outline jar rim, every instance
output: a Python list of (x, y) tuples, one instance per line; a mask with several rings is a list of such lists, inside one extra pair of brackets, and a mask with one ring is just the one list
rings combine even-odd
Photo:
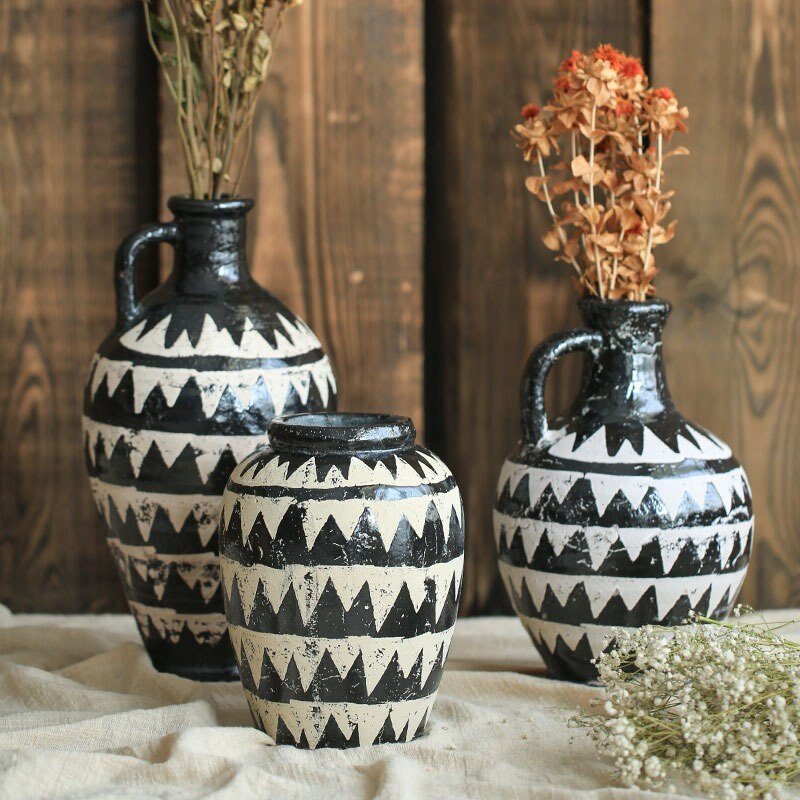
[(414, 447), (416, 438), (416, 430), (411, 418), (383, 413), (334, 412), (305, 412), (275, 418), (270, 422), (268, 433), (271, 446), (277, 449), (308, 454), (323, 453), (355, 454), (364, 452), (381, 453), (399, 452)]

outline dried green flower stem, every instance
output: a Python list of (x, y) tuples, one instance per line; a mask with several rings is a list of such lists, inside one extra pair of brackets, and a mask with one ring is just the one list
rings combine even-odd
[(210, 199), (237, 194), (252, 147), (255, 113), (261, 90), (269, 74), (285, 12), (289, 8), (300, 4), (301, 0), (159, 0), (164, 15), (160, 17), (154, 11), (155, 0), (143, 0), (148, 41), (165, 78), (170, 96), (175, 104), (178, 130), (192, 197)]

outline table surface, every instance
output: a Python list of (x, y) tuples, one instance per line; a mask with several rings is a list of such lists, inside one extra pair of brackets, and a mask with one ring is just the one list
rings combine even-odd
[[(269, 798), (323, 800), (362, 798), (397, 800), (416, 798), (542, 798), (612, 800), (619, 798), (662, 798), (666, 795), (621, 788), (585, 733), (568, 727), (568, 719), (597, 695), (597, 689), (542, 678), (542, 664), (517, 618), (483, 618), (460, 620), (427, 734), (416, 742), (343, 751), (323, 750), (312, 752), (276, 746), (269, 737), (254, 728), (239, 684), (200, 684), (154, 671), (129, 616), (15, 616), (0, 605), (0, 798), (33, 798), (167, 798), (171, 800)], [(771, 612), (783, 618), (798, 618), (790, 612)], [(671, 797), (693, 797), (688, 791)]]

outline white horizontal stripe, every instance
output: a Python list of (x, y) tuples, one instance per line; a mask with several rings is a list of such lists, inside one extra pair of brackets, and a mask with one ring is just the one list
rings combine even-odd
[(186, 614), (169, 609), (144, 605), (130, 600), (129, 605), (145, 635), (149, 636), (150, 625), (164, 638), (177, 645), (185, 626), (198, 642), (213, 646), (217, 644), (228, 629), (225, 615), (217, 613), (200, 613)]
[[(198, 587), (203, 600), (207, 603), (212, 600), (217, 591), (220, 581), (219, 556), (213, 552), (207, 552), (183, 554), (159, 554), (154, 547), (122, 544), (118, 539), (108, 539), (110, 548), (129, 584), (131, 583), (131, 569), (135, 570), (142, 580), (151, 584), (153, 592), (159, 600), (163, 598), (170, 575), (177, 574), (191, 590)], [(169, 569), (161, 569), (163, 565)]]
[(529, 504), (532, 508), (548, 487), (552, 490), (558, 502), (562, 504), (575, 483), (582, 479), (589, 480), (598, 515), (602, 515), (614, 497), (621, 491), (633, 509), (638, 509), (649, 490), (655, 490), (672, 518), (676, 517), (686, 496), (699, 508), (704, 509), (706, 494), (710, 486), (716, 490), (727, 512), (731, 511), (733, 494), (744, 497), (747, 481), (744, 471), (739, 467), (724, 473), (710, 473), (698, 475), (656, 478), (642, 475), (616, 475), (586, 472), (563, 471), (533, 467), (507, 460), (501, 471), (497, 491), (498, 498), (507, 484), (513, 495), (523, 478), (528, 478)]
[(714, 610), (728, 590), (731, 600), (738, 591), (744, 578), (746, 569), (731, 573), (676, 577), (649, 577), (643, 578), (560, 574), (513, 566), (500, 560), (499, 569), (512, 598), (520, 593), (524, 582), (537, 609), (541, 609), (546, 590), (550, 588), (563, 607), (578, 584), (583, 585), (590, 604), (591, 612), (596, 619), (613, 596), (619, 595), (628, 611), (632, 609), (650, 587), (655, 589), (657, 611), (660, 620), (671, 610), (682, 596), (687, 595), (693, 607), (697, 605), (704, 594), (710, 589), (710, 611)]
[(217, 529), (220, 498), (214, 495), (172, 494), (149, 492), (139, 492), (135, 487), (110, 484), (93, 477), (90, 483), (97, 507), (110, 529), (111, 522), (110, 510), (112, 502), (124, 521), (128, 510), (132, 511), (143, 539), (149, 541), (156, 514), (159, 508), (166, 514), (176, 532), (179, 532), (191, 514), (197, 522), (198, 535), (202, 544), (207, 545)]
[(331, 467), (321, 482), (317, 477), (317, 459), (312, 457), (289, 474), (290, 462), (276, 453), (268, 455), (256, 454), (239, 465), (231, 477), (241, 486), (262, 487), (331, 489), (342, 487), (371, 486), (413, 487), (439, 483), (451, 477), (450, 471), (438, 458), (426, 456), (426, 461), (419, 462), (424, 478), (399, 455), (395, 457), (396, 468), (394, 476), (385, 464), (380, 461), (373, 467), (356, 457), (350, 457), (346, 478), (336, 466)]
[(424, 686), (444, 646), (443, 658), (446, 658), (454, 628), (439, 632), (430, 632), (411, 637), (390, 637), (356, 636), (334, 639), (261, 632), (238, 626), (229, 626), (229, 633), (238, 659), (243, 650), (253, 676), (259, 681), (265, 651), (281, 679), (285, 679), (289, 663), (294, 659), (304, 691), (308, 689), (325, 653), (329, 654), (340, 676), (344, 679), (360, 654), (363, 661), (367, 692), (371, 693), (380, 681), (393, 658), (397, 656), (399, 667), (406, 678), (422, 655), (420, 686)]
[(268, 444), (267, 433), (243, 436), (204, 435), (127, 428), (94, 421), (84, 416), (83, 421), (84, 434), (89, 436), (89, 459), (95, 464), (95, 446), (100, 439), (106, 458), (110, 458), (116, 444), (121, 437), (128, 446), (128, 457), (135, 476), (139, 474), (144, 459), (153, 444), (157, 446), (167, 469), (171, 467), (188, 445), (192, 448), (201, 479), (205, 482), (218, 464), (220, 456), (229, 449), (237, 463), (259, 448)]
[(252, 495), (239, 495), (233, 488), (225, 491), (222, 507), (223, 526), (229, 524), (237, 503), (239, 508), (243, 544), (247, 540), (260, 513), (270, 535), (274, 540), (280, 524), (288, 510), (293, 507), (301, 508), (307, 547), (311, 549), (325, 524), (332, 516), (343, 536), (349, 541), (365, 511), (371, 515), (373, 524), (377, 527), (385, 549), (389, 551), (401, 520), (406, 519), (418, 537), (422, 537), (432, 504), (442, 523), (445, 540), (449, 540), (451, 516), (455, 514), (459, 524), (463, 527), (463, 507), (460, 492), (456, 486), (447, 492), (424, 494), (392, 499), (351, 498), (342, 500), (327, 498), (298, 500), (290, 495), (267, 497)]
[(567, 460), (589, 463), (618, 464), (677, 464), (689, 459), (719, 460), (730, 458), (732, 454), (730, 448), (719, 440), (710, 437), (687, 425), (697, 445), (679, 433), (677, 437), (678, 453), (647, 426), (643, 426), (641, 455), (635, 451), (630, 440), (625, 439), (617, 452), (612, 455), (608, 449), (607, 443), (606, 426), (602, 426), (573, 450), (577, 436), (574, 432), (564, 436), (563, 431), (553, 432), (557, 442), (548, 448), (549, 454)]
[(220, 401), (226, 390), (232, 391), (243, 408), (250, 407), (257, 384), (261, 381), (270, 397), (276, 414), (280, 414), (284, 409), (290, 387), (294, 389), (302, 403), (307, 403), (312, 382), (316, 385), (323, 403), (327, 405), (329, 397), (329, 385), (336, 386), (328, 358), (323, 356), (316, 362), (300, 366), (291, 366), (262, 369), (207, 371), (185, 368), (136, 365), (129, 361), (110, 360), (103, 357), (97, 359), (91, 377), (91, 394), (93, 398), (105, 378), (109, 395), (112, 396), (127, 373), (132, 375), (135, 413), (141, 413), (148, 398), (155, 388), (159, 387), (169, 407), (174, 406), (188, 382), (193, 379), (198, 388), (204, 416), (209, 419), (217, 412)]
[(654, 540), (658, 543), (665, 572), (669, 573), (683, 548), (691, 542), (694, 546), (698, 557), (702, 559), (713, 539), (717, 537), (720, 549), (720, 567), (725, 567), (738, 540), (740, 551), (745, 549), (754, 524), (753, 519), (735, 523), (722, 523), (706, 526), (668, 528), (636, 528), (593, 526), (583, 526), (516, 517), (494, 510), (494, 526), (497, 545), (502, 539), (508, 548), (519, 529), (527, 561), (531, 560), (543, 536), (547, 538), (556, 556), (560, 554), (573, 536), (577, 533), (582, 533), (588, 547), (593, 569), (599, 569), (612, 546), (619, 540), (633, 562), (638, 558), (644, 545)]
[(278, 569), (259, 564), (247, 567), (222, 555), (221, 562), (223, 579), (228, 598), (230, 598), (234, 579), (236, 579), (246, 618), (251, 617), (256, 594), (259, 590), (265, 594), (273, 610), (277, 612), (290, 587), (294, 590), (303, 623), (307, 624), (327, 584), (331, 582), (345, 610), (349, 610), (364, 585), (368, 586), (377, 628), (381, 628), (404, 586), (407, 587), (414, 609), (419, 610), (427, 595), (426, 581), (433, 581), (435, 588), (435, 612), (438, 619), (453, 581), (457, 593), (461, 583), (463, 568), (463, 556), (426, 567), (399, 566), (391, 567), (368, 565), (346, 566), (311, 566), (292, 564)]
[(279, 716), (297, 742), (304, 732), (310, 748), (314, 749), (319, 742), (330, 717), (334, 718), (344, 735), (349, 738), (357, 726), (360, 746), (372, 746), (389, 716), (396, 737), (406, 729), (406, 741), (411, 739), (424, 718), (430, 711), (436, 699), (436, 693), (420, 699), (381, 704), (335, 703), (293, 700), (287, 703), (267, 702), (249, 691), (244, 690), (254, 717), (258, 718), (268, 735), (276, 738)]
[(142, 336), (148, 321), (143, 321), (122, 336), (119, 341), (128, 349), (150, 355), (180, 357), (213, 356), (243, 359), (268, 358), (285, 358), (297, 356), (320, 348), (320, 343), (305, 323), (298, 319), (297, 324), (293, 324), (279, 313), (277, 319), (283, 330), (276, 328), (274, 336), (276, 344), (271, 346), (247, 318), (240, 343), (236, 344), (226, 328), (218, 328), (210, 315), (205, 314), (201, 331), (196, 345), (191, 344), (187, 331), (183, 330), (172, 345), (166, 347), (166, 334), (172, 318), (170, 314)]
[(586, 635), (593, 656), (599, 656), (618, 632), (633, 629), (616, 626), (606, 626), (589, 624), (573, 625), (550, 621), (518, 614), (522, 623), (535, 643), (544, 645), (551, 653), (555, 653), (557, 638), (560, 637), (569, 648), (574, 651)]

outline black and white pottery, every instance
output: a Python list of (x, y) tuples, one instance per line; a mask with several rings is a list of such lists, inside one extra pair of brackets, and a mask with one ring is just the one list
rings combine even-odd
[[(690, 610), (719, 619), (727, 616), (744, 579), (752, 545), (753, 509), (747, 477), (728, 446), (700, 426), (687, 422), (675, 408), (667, 388), (662, 357), (662, 333), (671, 307), (663, 302), (607, 302), (589, 298), (579, 303), (586, 328), (550, 338), (531, 355), (522, 384), (523, 438), (502, 469), (494, 512), (500, 571), (512, 603), (554, 677), (586, 681), (597, 677), (591, 662), (611, 642), (613, 629), (658, 623), (672, 626), (685, 620)], [(544, 410), (544, 386), (550, 367), (562, 355), (575, 350), (587, 353), (582, 390), (571, 409), (550, 427)]]
[(220, 523), (221, 563), (229, 628), (247, 698), (256, 724), (278, 742), (306, 748), (329, 747), (343, 748), (412, 740), (422, 734), (435, 699), (456, 620), (463, 565), (464, 532), (462, 499), (450, 471), (435, 455), (415, 444), (415, 428), (409, 419), (385, 415), (347, 414), (303, 414), (274, 420), (270, 426), (270, 445), (237, 466), (226, 489)]
[[(310, 329), (250, 276), (245, 253), (246, 214), (254, 206), (251, 200), (200, 201), (175, 196), (169, 203), (175, 221), (150, 226), (130, 236), (118, 250), (116, 267), (117, 323), (93, 359), (85, 394), (83, 426), (88, 471), (95, 500), (106, 525), (109, 544), (119, 566), (129, 603), (152, 661), (158, 669), (202, 680), (236, 679), (236, 667), (226, 630), (218, 562), (217, 513), (226, 481), (237, 462), (267, 441), (267, 427), (274, 415), (303, 410), (323, 410), (336, 407), (335, 381), (327, 358)], [(169, 279), (139, 302), (135, 292), (135, 262), (144, 245), (168, 241), (175, 249), (175, 266)]]

